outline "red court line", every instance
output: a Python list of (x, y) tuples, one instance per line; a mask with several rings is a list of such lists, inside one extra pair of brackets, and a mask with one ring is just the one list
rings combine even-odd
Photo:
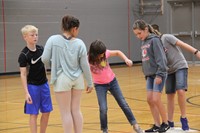
[(130, 56), (130, 44), (131, 46), (130, 39), (130, 0), (128, 0), (127, 4), (128, 2), (128, 58), (132, 58)]
[(2, 0), (2, 13), (3, 27), (3, 33), (4, 43), (3, 41), (4, 49), (3, 53), (4, 51), (4, 72), (6, 72), (6, 32), (5, 19), (5, 14), (4, 10), (5, 12), (4, 7), (4, 0)]

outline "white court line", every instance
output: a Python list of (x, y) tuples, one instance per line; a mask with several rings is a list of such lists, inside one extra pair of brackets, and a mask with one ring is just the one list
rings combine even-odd
[(194, 130), (191, 129), (187, 131), (183, 131), (180, 127), (173, 127), (175, 128), (171, 128), (165, 133), (185, 133), (196, 132), (194, 133), (200, 132), (200, 131)]

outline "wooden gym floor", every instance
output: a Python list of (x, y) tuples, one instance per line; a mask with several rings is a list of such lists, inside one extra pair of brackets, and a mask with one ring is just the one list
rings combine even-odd
[[(19, 75), (13, 75), (11, 76), (0, 76), (0, 133), (29, 133), (29, 127), (28, 122), (29, 116), (23, 113), (24, 99), (24, 93)], [(141, 70), (141, 65), (134, 65), (133, 67), (119, 66), (112, 67), (115, 73), (121, 87), (123, 93), (138, 122), (143, 129), (149, 128), (153, 122), (153, 120), (148, 106), (146, 100), (145, 80)], [(191, 130), (188, 132), (200, 132), (200, 73), (200, 66), (196, 66), (192, 65), (189, 69), (189, 74), (188, 78), (189, 88), (187, 93), (187, 115), (189, 123)], [(97, 102), (95, 90), (89, 94), (83, 92), (81, 108), (83, 113), (84, 121), (83, 133), (100, 133), (99, 115)], [(109, 133), (129, 133), (133, 132), (132, 129), (121, 110), (116, 103), (112, 96), (108, 92), (108, 119)], [(60, 116), (52, 87), (51, 85), (51, 91), (54, 109), (50, 116), (49, 123), (47, 130), (47, 133), (63, 133)], [(175, 118), (174, 116), (175, 124), (176, 128), (167, 132), (175, 132), (173, 133), (181, 132), (180, 127), (180, 123), (179, 119), (180, 115), (178, 105), (176, 100)], [(166, 96), (163, 92), (162, 98), (165, 105), (166, 105)], [(50, 78), (50, 74), (48, 74), (48, 78)], [(38, 122), (39, 125), (39, 119)]]

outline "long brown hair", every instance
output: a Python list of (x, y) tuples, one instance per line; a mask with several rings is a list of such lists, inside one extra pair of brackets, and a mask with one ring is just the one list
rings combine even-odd
[(145, 30), (146, 26), (148, 29), (149, 33), (152, 33), (160, 36), (160, 33), (153, 28), (150, 24), (148, 24), (143, 20), (136, 20), (133, 25), (133, 30), (139, 29), (140, 30)]
[[(99, 64), (100, 64), (102, 60), (106, 60), (105, 51), (106, 53), (106, 48), (105, 44), (101, 41), (100, 40), (96, 40), (92, 42), (89, 49), (88, 55), (89, 63), (93, 65), (99, 66)], [(102, 57), (100, 60), (99, 55), (103, 54), (104, 54), (103, 59)]]

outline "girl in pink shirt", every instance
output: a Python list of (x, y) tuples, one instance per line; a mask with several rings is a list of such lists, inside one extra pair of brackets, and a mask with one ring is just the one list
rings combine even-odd
[(129, 122), (133, 127), (134, 130), (138, 133), (143, 133), (143, 131), (139, 126), (132, 112), (123, 95), (121, 91), (120, 87), (116, 78), (115, 75), (110, 67), (109, 63), (107, 59), (110, 57), (114, 56), (118, 56), (125, 61), (125, 62), (128, 66), (132, 66), (132, 61), (125, 56), (121, 51), (117, 50), (107, 50), (105, 45), (104, 44), (104, 43), (99, 40), (93, 41), (89, 49), (88, 56), (91, 70), (94, 84), (98, 100), (100, 116), (101, 129), (104, 133), (108, 133), (107, 118), (107, 109), (108, 111), (107, 102), (107, 92), (110, 91), (110, 92), (115, 99), (127, 118)]

